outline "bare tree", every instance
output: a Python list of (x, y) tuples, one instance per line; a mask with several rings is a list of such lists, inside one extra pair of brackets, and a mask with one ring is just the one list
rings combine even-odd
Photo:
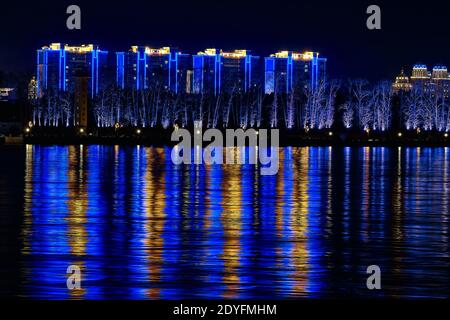
[(325, 115), (326, 113), (325, 122), (325, 127), (327, 128), (331, 128), (333, 124), (334, 120), (335, 109), (336, 95), (340, 87), (340, 82), (336, 80), (332, 80), (326, 85), (327, 91), (327, 93), (325, 103)]
[(353, 125), (354, 113), (353, 105), (352, 104), (347, 102), (348, 103), (344, 103), (340, 108), (342, 110), (343, 110), (342, 120), (345, 127), (345, 128), (349, 129), (352, 128)]
[(404, 116), (404, 124), (407, 130), (412, 130), (410, 129), (417, 130), (420, 126), (420, 111), (422, 107), (423, 99), (422, 92), (419, 88), (415, 87), (405, 96), (404, 102), (404, 106), (402, 112)]
[(370, 101), (370, 105), (373, 112), (373, 119), (372, 128), (383, 132), (389, 129), (391, 124), (392, 111), (391, 107), (392, 97), (392, 87), (391, 83), (387, 81), (383, 81), (378, 84), (374, 87), (372, 91), (372, 95)]
[(370, 98), (371, 92), (368, 88), (369, 84), (367, 80), (359, 79), (349, 81), (350, 101), (352, 107), (355, 111), (357, 116), (359, 127), (365, 130), (369, 129), (370, 125), (373, 120), (372, 117), (372, 113), (370, 109)]

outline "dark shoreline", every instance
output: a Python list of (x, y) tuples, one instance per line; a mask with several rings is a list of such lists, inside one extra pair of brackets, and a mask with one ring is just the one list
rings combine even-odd
[[(304, 133), (304, 131), (295, 130), (286, 130), (280, 129), (279, 134), (279, 145), (284, 147), (289, 146), (297, 147), (308, 146), (353, 146), (357, 147), (364, 146), (376, 146), (397, 147), (401, 146), (420, 147), (450, 147), (450, 138), (441, 132), (430, 132), (420, 133), (408, 131), (399, 132), (381, 133), (374, 132), (369, 134), (358, 132), (334, 132), (330, 130)], [(73, 130), (36, 130), (23, 136), (23, 143), (28, 144), (57, 145), (98, 144), (105, 145), (137, 145), (160, 146), (172, 146), (178, 143), (171, 141), (172, 129), (143, 129), (138, 132), (136, 128), (132, 129), (127, 129), (116, 132), (110, 129), (93, 131), (89, 133), (78, 134)], [(5, 145), (5, 138), (0, 138), (0, 145)], [(205, 147), (210, 142), (204, 142)]]
[[(352, 142), (328, 141), (306, 140), (294, 143), (280, 142), (280, 147), (450, 147), (450, 144), (446, 144), (433, 142), (411, 141), (397, 142), (369, 141), (350, 141)], [(166, 147), (170, 147), (176, 145), (172, 142), (150, 141), (142, 139), (137, 140), (131, 139), (87, 139), (69, 140), (53, 139), (49, 140), (35, 139), (25, 139), (23, 144), (44, 145), (109, 145), (134, 146), (138, 145), (143, 146)]]

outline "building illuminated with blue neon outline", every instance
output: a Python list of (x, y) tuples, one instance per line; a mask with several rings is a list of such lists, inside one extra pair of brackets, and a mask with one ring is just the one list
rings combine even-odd
[(53, 43), (49, 46), (45, 46), (37, 51), (37, 72), (36, 76), (37, 90), (38, 97), (42, 97), (46, 93), (54, 94), (66, 91), (73, 92), (75, 83), (75, 76), (80, 75), (87, 76), (89, 80), (88, 91), (91, 98), (95, 97), (98, 93), (102, 91), (106, 85), (107, 81), (106, 77), (107, 57), (108, 52), (101, 50), (93, 44), (77, 46), (62, 45), (59, 43)]
[(415, 64), (412, 70), (412, 74), (410, 80), (411, 84), (411, 88), (417, 88), (423, 90), (427, 92), (438, 92), (443, 91), (443, 92), (447, 98), (449, 96), (450, 76), (448, 72), (447, 67), (442, 65), (435, 65), (430, 72), (425, 64)]
[(291, 51), (281, 51), (265, 58), (265, 78), (264, 93), (269, 94), (276, 92), (289, 94), (293, 91), (300, 91), (306, 88), (313, 88), (317, 87), (319, 83), (325, 79), (326, 71), (326, 58), (319, 57), (319, 53), (315, 52), (309, 52), (299, 53)]
[(261, 69), (259, 56), (252, 56), (249, 50), (235, 50), (231, 52), (226, 52), (216, 49), (208, 49), (193, 56), (193, 93), (205, 93), (217, 95), (221, 93), (243, 92), (247, 92), (255, 88), (261, 87)]
[(116, 83), (121, 88), (129, 88), (137, 90), (144, 89), (160, 89), (169, 90), (175, 93), (181, 93), (185, 92), (190, 93), (191, 89), (191, 79), (192, 69), (191, 56), (177, 51), (170, 47), (154, 48), (143, 46), (132, 46), (130, 50), (126, 52), (116, 52)]

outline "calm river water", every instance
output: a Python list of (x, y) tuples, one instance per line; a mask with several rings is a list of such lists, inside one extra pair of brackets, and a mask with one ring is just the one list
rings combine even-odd
[[(312, 147), (280, 149), (280, 170), (276, 176), (262, 176), (254, 165), (199, 165), (181, 166), (172, 164), (169, 148), (118, 146), (28, 146), (0, 148), (0, 296), (40, 299), (109, 299), (266, 298), (286, 299), (333, 297), (450, 297), (450, 291), (450, 148), (356, 148)], [(374, 291), (366, 288), (366, 267), (378, 264), (382, 275), (382, 290)], [(82, 276), (81, 289), (69, 291), (66, 286), (68, 265), (80, 266)]]

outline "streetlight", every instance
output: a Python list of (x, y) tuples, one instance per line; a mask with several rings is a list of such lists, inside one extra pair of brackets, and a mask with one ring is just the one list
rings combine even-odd
[(402, 132), (399, 132), (398, 135), (398, 137), (402, 137)]
[(136, 132), (138, 135), (141, 134), (141, 130), (139, 129), (137, 129)]
[(333, 136), (333, 132), (331, 130), (328, 134), (329, 136)]
[(80, 133), (84, 133), (84, 128), (80, 128), (79, 131)]

